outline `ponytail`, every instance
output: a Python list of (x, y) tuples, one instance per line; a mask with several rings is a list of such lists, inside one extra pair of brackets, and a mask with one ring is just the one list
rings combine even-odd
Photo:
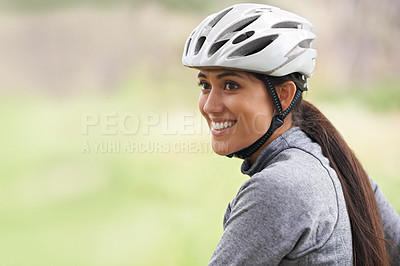
[(341, 184), (350, 220), (351, 226), (353, 249), (353, 260), (355, 266), (389, 265), (389, 260), (386, 249), (382, 225), (378, 209), (372, 189), (367, 175), (361, 164), (344, 140), (340, 134), (330, 122), (317, 108), (307, 101), (301, 100), (292, 111), (292, 118), (294, 125), (299, 127), (304, 132), (315, 142), (321, 146), (323, 154), (328, 158), (331, 166), (336, 172)]

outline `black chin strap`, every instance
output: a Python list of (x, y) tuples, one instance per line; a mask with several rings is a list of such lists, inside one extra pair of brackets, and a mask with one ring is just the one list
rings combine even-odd
[(278, 113), (273, 117), (269, 128), (266, 133), (255, 142), (249, 146), (245, 148), (226, 156), (230, 158), (235, 157), (243, 159), (248, 158), (261, 148), (264, 143), (269, 139), (276, 129), (282, 126), (286, 117), (290, 112), (301, 97), (303, 90), (297, 89), (293, 99), (288, 108), (283, 111), (280, 101), (275, 88), (272, 84), (268, 77), (265, 77), (265, 82), (266, 86), (270, 93), (272, 97), (272, 101)]

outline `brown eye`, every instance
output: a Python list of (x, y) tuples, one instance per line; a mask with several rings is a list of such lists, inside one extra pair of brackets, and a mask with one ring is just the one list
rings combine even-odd
[(208, 83), (204, 81), (202, 81), (198, 83), (198, 86), (200, 86), (202, 91), (209, 90), (211, 89), (211, 85)]
[(236, 83), (231, 81), (227, 81), (225, 84), (225, 89), (228, 91), (230, 91), (238, 89), (240, 87), (239, 84)]

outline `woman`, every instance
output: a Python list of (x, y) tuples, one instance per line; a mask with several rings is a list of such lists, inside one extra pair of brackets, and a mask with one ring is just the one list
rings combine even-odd
[(244, 183), (235, 197), (229, 204), (224, 217), (224, 232), (210, 260), (209, 265), (386, 265), (398, 263), (395, 251), (399, 249), (400, 235), (400, 218), (367, 175), (358, 160), (333, 126), (312, 104), (302, 100), (302, 92), (308, 90), (307, 81), (315, 69), (316, 51), (310, 47), (315, 36), (311, 31), (312, 26), (310, 22), (294, 14), (271, 6), (255, 4), (238, 4), (207, 17), (192, 33), (187, 40), (182, 60), (185, 66), (199, 69), (198, 77), (201, 90), (199, 109), (207, 121), (212, 133), (212, 147), (217, 154), (244, 159), (241, 171), (252, 177)]

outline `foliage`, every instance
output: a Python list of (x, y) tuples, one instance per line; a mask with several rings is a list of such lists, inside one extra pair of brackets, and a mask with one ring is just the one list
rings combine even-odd
[(361, 87), (358, 85), (348, 85), (349, 89), (344, 89), (343, 87), (337, 86), (332, 87), (332, 85), (316, 84), (310, 89), (313, 92), (310, 92), (313, 98), (321, 101), (333, 103), (343, 103), (350, 102), (362, 105), (369, 109), (379, 112), (387, 112), (400, 110), (400, 92), (399, 88), (400, 84), (396, 81), (391, 82), (389, 81), (384, 81), (380, 82), (375, 82), (374, 84)]

